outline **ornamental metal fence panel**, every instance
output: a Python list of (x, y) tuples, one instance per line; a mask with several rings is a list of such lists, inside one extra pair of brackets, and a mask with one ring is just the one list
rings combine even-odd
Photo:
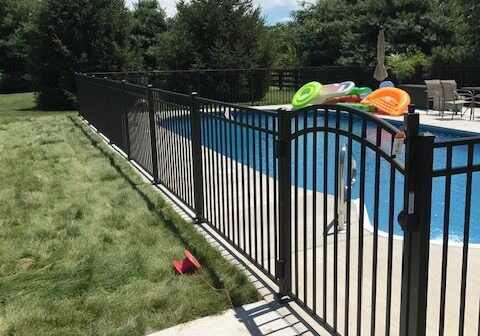
[(478, 271), (480, 267), (480, 217), (480, 136), (466, 138), (458, 138), (436, 141), (434, 145), (434, 152), (433, 183), (437, 194), (432, 194), (432, 230), (431, 235), (438, 243), (431, 244), (432, 258), (429, 272), (437, 281), (429, 283), (428, 319), (431, 323), (428, 330), (433, 334), (440, 335), (478, 335), (480, 331), (479, 325), (480, 317), (480, 284)]
[(169, 91), (186, 94), (196, 92), (202, 97), (219, 101), (253, 106), (264, 105), (272, 105), (289, 103), (294, 92), (303, 85), (310, 81), (316, 80), (325, 83), (352, 80), (366, 85), (372, 82), (361, 67), (314, 67), (310, 68), (280, 69), (212, 69), (135, 72), (98, 73), (92, 74), (98, 77), (106, 76), (116, 80), (124, 79), (132, 83), (145, 86), (151, 84), (157, 88)]
[(184, 202), (190, 209), (194, 210), (196, 206), (194, 190), (194, 160), (192, 141), (192, 99), (190, 96), (181, 94), (168, 92), (156, 89), (152, 89), (152, 100), (155, 119), (156, 140), (158, 175), (156, 180), (164, 186), (171, 192)]
[[(290, 178), (286, 177), (280, 193), (287, 197), (281, 204), (281, 218), (292, 218), (281, 222), (286, 236), (284, 243), (289, 249), (284, 253), (287, 278), (284, 291), (292, 297), (333, 334), (349, 335), (372, 334), (390, 334), (391, 330), (399, 331), (401, 277), (393, 277), (394, 273), (401, 274), (401, 254), (402, 242), (394, 240), (393, 229), (397, 214), (403, 209), (404, 161), (398, 159), (394, 139), (399, 130), (387, 123), (368, 114), (335, 106), (313, 106), (291, 112), (278, 111), (285, 134), (281, 133), (283, 158), (291, 163), (286, 165)], [(387, 230), (382, 236), (379, 232), (379, 222), (388, 222)]]
[[(210, 226), (278, 286), (277, 298), (295, 301), (332, 335), (478, 335), (480, 331), (480, 253), (477, 245), (480, 240), (480, 137), (435, 140), (433, 135), (421, 132), (418, 114), (411, 105), (403, 124), (404, 133), (389, 123), (370, 114), (343, 107), (322, 105), (307, 107), (296, 111), (256, 109), (200, 96), (196, 93), (177, 93), (142, 85), (127, 83), (123, 75), (108, 79), (77, 74), (79, 115), (148, 174), (156, 185), (162, 185), (195, 214), (195, 219)], [(284, 90), (295, 74), (265, 72), (261, 74)], [(184, 76), (198, 76), (197, 72), (191, 71)], [(143, 75), (130, 76), (142, 82)], [(248, 77), (250, 72), (233, 73)]]
[(202, 144), (202, 158), (204, 201), (204, 219), (208, 224), (229, 241), (245, 256), (254, 263), (272, 280), (276, 282), (276, 262), (278, 258), (278, 169), (275, 154), (275, 142), (277, 138), (277, 122), (276, 113), (271, 111), (262, 111), (197, 97), (196, 101), (201, 120)]

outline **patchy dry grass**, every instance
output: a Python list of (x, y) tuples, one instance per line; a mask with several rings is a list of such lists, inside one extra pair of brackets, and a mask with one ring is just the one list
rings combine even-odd
[(182, 277), (175, 276), (170, 265), (172, 259), (181, 257), (184, 248), (190, 249), (202, 262), (204, 276), (218, 288), (228, 288), (236, 305), (253, 301), (258, 298), (258, 293), (241, 272), (222, 258), (196, 231), (192, 224), (184, 222), (166, 205), (159, 195), (132, 170), (124, 160), (112, 152), (71, 112), (48, 113), (34, 110), (33, 94), (0, 95), (0, 335), (140, 335), (224, 310), (229, 306), (225, 293), (212, 291), (198, 276)]

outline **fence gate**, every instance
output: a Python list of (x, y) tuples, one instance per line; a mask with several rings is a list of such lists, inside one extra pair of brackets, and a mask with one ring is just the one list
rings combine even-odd
[[(428, 234), (413, 227), (413, 223), (420, 223), (417, 216), (426, 216), (430, 214), (414, 212), (420, 199), (426, 200), (414, 180), (425, 174), (417, 168), (417, 178), (404, 167), (414, 167), (415, 152), (422, 153), (424, 166), (431, 169), (431, 158), (433, 139), (430, 145), (430, 159), (421, 146), (426, 138), (418, 136), (418, 115), (407, 115), (408, 133), (407, 147), (403, 147), (404, 133), (387, 123), (366, 113), (335, 106), (312, 106), (292, 112), (279, 110), (279, 139), (277, 145), (277, 154), (279, 159), (280, 221), (280, 262), (284, 271), (280, 282), (281, 292), (290, 296), (333, 334), (346, 335), (398, 335), (422, 335), (404, 327), (422, 329), (422, 319), (417, 317), (423, 310), (421, 300), (425, 300), (421, 286), (426, 284), (426, 265), (421, 263), (428, 257)], [(427, 240), (422, 250), (415, 252), (422, 258), (410, 258), (411, 251), (419, 246), (422, 233)], [(407, 272), (402, 286), (402, 261)], [(404, 313), (414, 308), (419, 309), (410, 316)], [(410, 209), (404, 212), (404, 200)], [(405, 239), (400, 239), (404, 233), (399, 221), (405, 230)], [(416, 294), (410, 298), (414, 286)], [(423, 189), (430, 187), (423, 182)]]

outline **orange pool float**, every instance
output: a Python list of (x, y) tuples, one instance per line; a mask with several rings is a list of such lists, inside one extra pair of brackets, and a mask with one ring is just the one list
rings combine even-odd
[(409, 94), (403, 90), (397, 88), (391, 87), (385, 87), (374, 91), (371, 94), (361, 101), (362, 104), (369, 104), (373, 105), (377, 108), (378, 112), (389, 115), (395, 116), (399, 116), (406, 112), (411, 101)]

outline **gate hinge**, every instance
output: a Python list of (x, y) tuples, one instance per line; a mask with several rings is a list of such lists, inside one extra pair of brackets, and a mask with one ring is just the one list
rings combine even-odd
[(286, 147), (285, 141), (278, 139), (275, 142), (275, 149), (276, 157), (279, 158), (283, 157), (285, 155)]
[(276, 275), (277, 279), (281, 279), (285, 277), (285, 271), (286, 261), (283, 259), (281, 259), (276, 261)]

